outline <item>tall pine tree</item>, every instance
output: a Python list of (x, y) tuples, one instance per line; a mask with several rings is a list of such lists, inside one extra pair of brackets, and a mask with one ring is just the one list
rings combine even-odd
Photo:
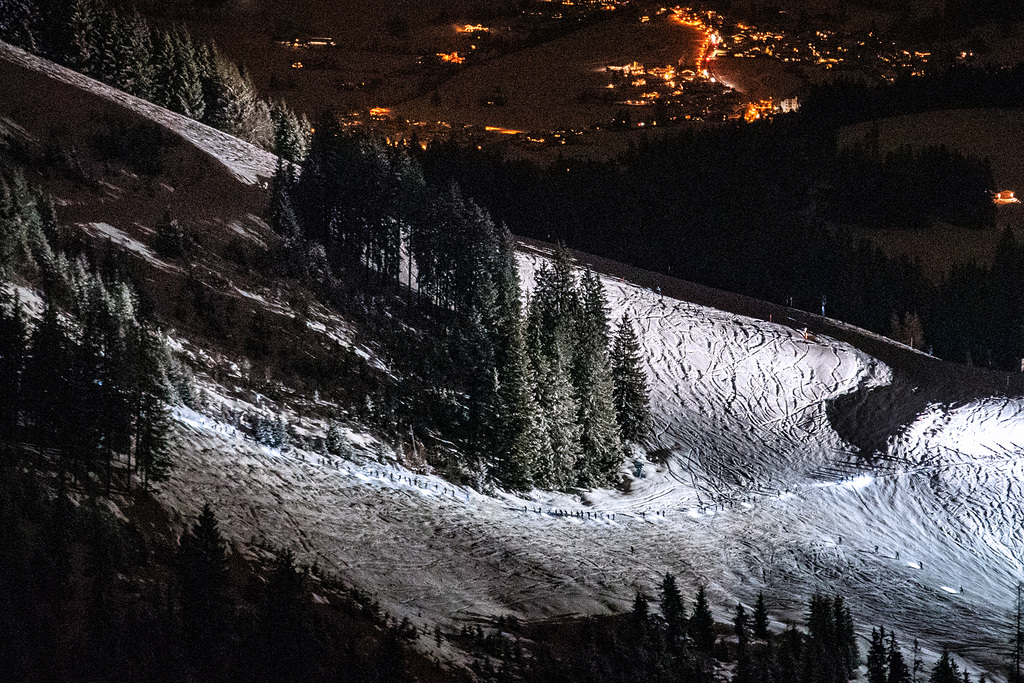
[(766, 640), (769, 635), (769, 616), (766, 605), (763, 592), (759, 592), (754, 611), (752, 628), (754, 636), (760, 639)]
[(642, 349), (628, 314), (624, 314), (618, 327), (611, 353), (611, 362), (613, 381), (613, 394), (618, 422), (623, 440), (636, 443), (645, 438), (651, 427), (651, 413), (649, 403), (649, 390), (646, 374), (642, 366)]
[(202, 675), (211, 676), (218, 650), (224, 645), (223, 638), (228, 606), (227, 585), (227, 559), (224, 539), (210, 505), (206, 502), (197, 520), (181, 539), (177, 560), (178, 600), (182, 631), (186, 646)]
[(872, 629), (872, 634), (867, 657), (868, 683), (887, 683), (888, 677), (888, 654), (885, 641), (885, 631), (883, 627), (882, 629)]
[(689, 630), (691, 639), (695, 648), (699, 652), (710, 653), (715, 643), (714, 620), (708, 603), (706, 591), (704, 586), (699, 586), (693, 613), (689, 621)]
[(27, 352), (28, 330), (25, 314), (17, 291), (12, 297), (5, 284), (0, 280), (0, 432), (7, 438), (12, 439), (18, 436), (23, 398), (22, 391), (22, 383)]
[(963, 683), (961, 672), (959, 667), (952, 658), (948, 650), (943, 650), (940, 657), (936, 662), (929, 676), (929, 683)]
[(48, 296), (44, 301), (44, 308), (40, 319), (32, 333), (26, 365), (24, 382), (27, 412), (34, 431), (35, 441), (40, 445), (41, 451), (59, 444), (65, 457), (74, 456), (69, 448), (72, 444), (67, 431), (68, 425), (67, 416), (76, 414), (69, 374), (72, 366), (72, 340), (65, 324)]
[(513, 326), (498, 368), (498, 420), (496, 446), (500, 456), (499, 471), (501, 480), (513, 489), (526, 490), (533, 486), (539, 469), (537, 458), (545, 452), (541, 442), (548, 437), (542, 431), (539, 422), (539, 410), (533, 391), (533, 379), (523, 337), (522, 322)]
[(670, 642), (676, 641), (685, 633), (686, 621), (686, 609), (680, 592), (678, 588), (675, 576), (666, 573), (661, 585), (661, 609), (666, 625)]
[(164, 337), (151, 321), (142, 320), (137, 328), (132, 357), (138, 376), (133, 404), (135, 412), (135, 470), (141, 474), (144, 491), (152, 484), (166, 480), (171, 466), (169, 452), (170, 411), (168, 404), (169, 391), (166, 376), (167, 353)]
[(894, 632), (890, 632), (887, 647), (887, 655), (888, 673), (886, 683), (911, 683), (911, 673), (906, 663), (901, 650), (896, 640)]
[(546, 435), (541, 444), (541, 451), (538, 455), (538, 466), (542, 485), (558, 489), (563, 489), (576, 484), (576, 468), (582, 456), (582, 452), (578, 419), (578, 405), (572, 385), (569, 379), (566, 363), (560, 356), (550, 359), (541, 351), (538, 335), (532, 334), (528, 346), (534, 372), (536, 402), (539, 408), (539, 416), (542, 430)]
[(603, 287), (596, 275), (589, 271), (584, 275), (581, 313), (577, 323), (576, 353), (573, 364), (573, 378), (579, 404), (579, 421), (581, 428), (582, 462), (578, 470), (578, 481), (581, 486), (610, 484), (622, 461), (623, 454), (614, 404), (612, 375), (608, 355), (608, 331), (606, 303)]

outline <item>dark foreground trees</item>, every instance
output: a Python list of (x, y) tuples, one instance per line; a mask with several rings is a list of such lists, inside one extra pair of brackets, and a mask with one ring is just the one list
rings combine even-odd
[[(66, 490), (51, 490), (27, 468), (9, 466), (13, 458), (25, 456), (4, 446), (0, 472), (0, 668), (6, 680), (203, 681), (413, 681), (407, 669), (421, 673), (435, 666), (409, 649), (410, 628), (400, 629), (368, 596), (313, 568), (298, 565), (290, 552), (277, 551), (277, 561), (265, 567), (229, 551), (210, 505), (188, 524), (178, 545), (171, 519), (155, 500), (139, 492), (132, 505), (123, 498), (117, 503), (130, 522), (116, 516), (107, 501), (85, 498), (73, 504)], [(330, 604), (314, 602), (311, 586), (328, 597)]]
[[(0, 371), (7, 382), (2, 390), (7, 399), (0, 403), (0, 423), (6, 425), (0, 441), (33, 443), (39, 450), (40, 461), (53, 455), (58, 470), (81, 481), (93, 472), (108, 493), (112, 486), (130, 488), (132, 474), (138, 475), (144, 488), (167, 477), (169, 463), (167, 445), (169, 399), (169, 359), (163, 334), (142, 308), (133, 288), (120, 276), (116, 256), (108, 251), (102, 264), (81, 256), (72, 261), (52, 248), (47, 233), (47, 199), (28, 187), (19, 173), (0, 173), (0, 240), (5, 246), (0, 269)], [(41, 310), (34, 320), (28, 315), (15, 281), (28, 276), (38, 279)]]

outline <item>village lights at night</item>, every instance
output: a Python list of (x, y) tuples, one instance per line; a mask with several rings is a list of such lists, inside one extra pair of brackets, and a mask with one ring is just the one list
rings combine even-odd
[[(853, 34), (818, 26), (797, 33), (769, 20), (758, 26), (727, 17), (712, 9), (678, 5), (646, 8), (629, 19), (645, 25), (640, 31), (664, 31), (666, 23), (685, 29), (680, 53), (658, 64), (643, 63), (651, 58), (634, 53), (631, 61), (589, 68), (593, 73), (605, 73), (608, 79), (591, 87), (591, 91), (580, 99), (620, 109), (603, 121), (593, 121), (583, 128), (581, 143), (602, 130), (619, 130), (697, 122), (758, 121), (796, 110), (799, 105), (794, 92), (750, 92), (743, 86), (744, 78), (733, 73), (737, 66), (726, 61), (738, 57), (759, 57), (786, 62), (800, 62), (821, 69), (832, 69), (855, 57), (862, 60), (865, 48), (872, 46), (870, 35)], [(565, 144), (565, 139), (552, 136), (553, 131), (543, 128), (529, 129), (523, 123), (496, 119), (444, 127), (386, 114), (383, 108), (364, 108), (361, 115), (352, 115), (346, 125), (371, 125), (398, 140), (407, 135), (402, 128), (415, 125), (420, 142), (453, 133), (490, 144), (525, 145), (545, 139), (546, 144)], [(497, 28), (469, 17), (448, 26), (462, 41), (419, 61), (424, 68), (452, 65), (464, 68), (474, 64), (478, 46), (492, 52), (497, 44), (477, 45)], [(543, 23), (558, 24), (575, 17), (587, 16), (603, 7), (617, 9), (631, 5), (631, 0), (603, 3), (555, 0), (526, 12)], [(921, 74), (932, 50), (922, 46), (898, 46), (886, 43), (877, 53), (883, 64)], [(473, 101), (495, 107), (493, 117), (512, 113), (509, 91), (497, 97), (494, 88), (470, 96)], [(335, 45), (334, 38), (303, 38), (275, 41), (292, 49), (324, 49)], [(294, 70), (319, 71), (329, 68), (323, 61), (293, 61), (288, 62)], [(370, 79), (352, 82), (351, 89), (358, 90), (372, 87)], [(1016, 198), (992, 197), (996, 204), (1018, 203)], [(438, 72), (437, 77), (448, 78), (452, 72)], [(486, 70), (488, 58), (478, 64)]]

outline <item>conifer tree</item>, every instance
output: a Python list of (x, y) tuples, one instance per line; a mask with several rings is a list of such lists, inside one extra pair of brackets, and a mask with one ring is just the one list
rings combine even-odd
[(330, 420), (325, 440), (325, 448), (329, 454), (340, 457), (344, 455), (345, 443), (337, 424), (334, 420)]
[(178, 220), (171, 215), (170, 210), (166, 209), (162, 218), (156, 227), (156, 233), (154, 241), (154, 248), (159, 255), (166, 258), (178, 258), (184, 255), (185, 249), (184, 232)]
[(632, 617), (638, 625), (645, 626), (650, 618), (649, 609), (649, 599), (643, 592), (638, 590), (635, 595), (632, 612)]
[(623, 441), (638, 442), (646, 436), (651, 426), (651, 414), (649, 404), (649, 391), (646, 374), (642, 368), (641, 348), (629, 316), (625, 314), (621, 320), (617, 330), (611, 353), (611, 362), (613, 381), (613, 393), (617, 418)]
[(165, 87), (163, 93), (166, 101), (161, 103), (173, 111), (198, 120), (202, 120), (205, 109), (198, 56), (192, 39), (187, 30), (180, 28), (162, 38), (157, 56), (158, 60), (170, 57), (169, 65), (158, 65), (158, 79), (168, 79), (160, 85)]
[(542, 437), (538, 456), (543, 483), (557, 489), (563, 489), (576, 483), (576, 468), (582, 456), (577, 400), (563, 363), (557, 356), (553, 361), (540, 353), (534, 335), (529, 346), (534, 371), (536, 402), (539, 409), (540, 423), (547, 438)]
[(300, 118), (282, 101), (277, 100), (270, 105), (270, 114), (273, 124), (274, 135), (273, 142), (273, 151), (281, 158), (292, 163), (300, 163), (304, 160), (307, 151), (311, 126), (304, 116)]
[(308, 662), (305, 656), (305, 607), (303, 602), (304, 577), (295, 565), (295, 557), (290, 549), (285, 549), (278, 554), (267, 588), (262, 622), (266, 657), (266, 664), (271, 680), (303, 680), (307, 675)]
[(168, 109), (174, 109), (172, 103), (175, 98), (173, 87), (174, 79), (173, 73), (176, 62), (176, 54), (175, 43), (171, 33), (159, 30), (153, 43), (152, 63), (153, 73), (153, 102)]
[(750, 620), (742, 603), (738, 603), (733, 622), (734, 632), (737, 637), (737, 664), (732, 683), (750, 683), (756, 679), (749, 646), (750, 634)]
[(134, 314), (127, 288), (109, 289), (98, 274), (90, 273), (85, 281), (81, 300), (76, 307), (80, 333), (76, 346), (75, 383), (80, 406), (77, 417), (78, 425), (76, 432), (80, 449), (89, 461), (102, 464), (108, 493), (111, 486), (114, 454), (128, 452), (131, 432), (130, 377), (126, 369), (128, 364), (127, 331), (133, 322)]
[(674, 575), (666, 574), (661, 585), (661, 608), (666, 624), (670, 640), (676, 640), (685, 633), (686, 621), (686, 609)]
[(910, 683), (911, 679), (911, 673), (906, 663), (895, 637), (894, 633), (890, 632), (887, 647), (887, 656), (888, 672), (886, 683)]
[(154, 92), (153, 46), (149, 28), (139, 13), (133, 10), (130, 14), (121, 14), (114, 35), (115, 42), (112, 49), (114, 65), (112, 83), (116, 87), (130, 94), (146, 99), (152, 99)]
[(170, 419), (167, 401), (169, 392), (166, 376), (166, 349), (162, 335), (150, 321), (142, 320), (138, 326), (133, 359), (138, 369), (134, 403), (136, 413), (135, 422), (135, 469), (142, 474), (144, 491), (150, 484), (166, 480), (170, 470), (169, 441)]
[(284, 274), (294, 277), (316, 277), (315, 270), (324, 264), (314, 264), (310, 262), (308, 244), (293, 207), (291, 196), (295, 183), (294, 170), (290, 162), (285, 161), (283, 157), (278, 157), (277, 169), (271, 181), (268, 214), (269, 222), (272, 229), (283, 238), (280, 263)]
[(58, 18), (57, 39), (55, 56), (56, 60), (79, 72), (92, 75), (100, 47), (94, 42), (97, 34), (95, 23), (96, 19), (95, 8), (91, 0), (68, 0), (61, 8), (62, 12)]
[(120, 16), (116, 9), (105, 2), (93, 2), (95, 41), (96, 47), (88, 69), (92, 76), (108, 84), (116, 86), (117, 61), (119, 49), (120, 29)]
[(769, 635), (769, 617), (764, 597), (763, 592), (759, 592), (753, 616), (753, 623), (752, 627), (754, 636), (763, 640), (767, 639)]
[(948, 650), (944, 649), (939, 659), (934, 666), (929, 677), (929, 683), (963, 683), (959, 666), (953, 661)]
[(272, 438), (275, 446), (282, 451), (289, 451), (291, 438), (288, 429), (287, 423), (278, 415), (273, 423), (273, 427)]
[(689, 621), (689, 628), (690, 636), (695, 648), (699, 652), (710, 653), (715, 643), (714, 620), (708, 603), (705, 586), (699, 586), (693, 613)]
[(59, 242), (56, 206), (52, 196), (47, 193), (38, 192), (36, 196), (35, 207), (35, 213), (38, 217), (38, 231), (28, 230), (27, 239), (33, 253), (41, 266), (52, 260), (54, 256), (51, 245)]
[(888, 677), (888, 654), (885, 641), (885, 635), (884, 627), (880, 629), (872, 629), (872, 635), (867, 657), (868, 683), (887, 683)]
[(218, 651), (222, 644), (227, 605), (227, 561), (225, 543), (213, 511), (207, 501), (203, 507), (198, 519), (181, 538), (177, 561), (178, 599), (183, 634), (186, 644), (203, 674), (210, 675)]
[(21, 223), (19, 213), (20, 201), (15, 192), (14, 178), (8, 178), (5, 173), (0, 173), (0, 276), (9, 277), (15, 272), (24, 255), (25, 235), (24, 227)]
[(197, 73), (209, 72), (202, 90), (204, 105), (203, 122), (263, 148), (270, 147), (274, 139), (274, 124), (271, 117), (271, 109), (259, 98), (251, 79), (247, 74), (241, 72), (236, 64), (220, 55), (216, 50), (211, 49), (209, 58), (211, 63), (207, 65), (201, 51), (196, 53)]
[[(515, 251), (515, 238), (504, 224), (493, 228), (495, 252), (492, 269), (495, 283), (498, 332), (500, 338), (507, 339), (514, 328), (518, 328), (525, 342), (526, 328), (527, 323), (522, 303), (522, 291)], [(503, 343), (499, 341), (499, 348), (504, 347)]]
[(598, 275), (588, 268), (583, 274), (580, 282), (581, 304), (577, 321), (577, 344), (589, 349), (598, 348), (607, 353), (609, 348), (610, 329), (607, 298), (602, 284)]
[(271, 228), (280, 235), (284, 236), (299, 232), (298, 220), (292, 205), (292, 193), (296, 182), (294, 169), (291, 163), (287, 162), (284, 157), (278, 157), (278, 161), (274, 176), (271, 181), (270, 190), (270, 201), (268, 209), (268, 216)]
[(813, 683), (843, 683), (853, 677), (859, 662), (852, 618), (840, 595), (832, 599), (817, 594), (811, 597), (808, 620), (808, 634), (803, 653), (803, 675)]
[(18, 434), (23, 397), (22, 393), (23, 377), (27, 352), (28, 330), (26, 318), (18, 291), (12, 297), (4, 284), (0, 280), (0, 432), (7, 438), (14, 438)]
[(742, 603), (737, 603), (737, 607), (735, 613), (733, 622), (734, 632), (742, 646), (749, 641), (750, 627), (749, 618), (745, 608)]
[(837, 646), (840, 658), (842, 675), (848, 680), (853, 678), (859, 665), (859, 654), (853, 620), (849, 609), (841, 595), (836, 595), (832, 600), (837, 642)]
[(0, 276), (11, 276), (31, 260), (34, 243), (39, 241), (42, 221), (38, 209), (39, 201), (22, 173), (18, 171), (8, 174), (0, 170)]
[(607, 315), (603, 288), (595, 274), (587, 273), (583, 281), (583, 306), (578, 324), (573, 376), (579, 404), (579, 418), (583, 459), (578, 472), (580, 485), (603, 485), (611, 482), (622, 460), (623, 453), (615, 413), (612, 376), (608, 358)]
[(32, 333), (25, 373), (25, 392), (28, 410), (34, 429), (36, 442), (44, 449), (59, 444), (66, 455), (70, 455), (66, 447), (71, 445), (70, 440), (65, 438), (66, 419), (75, 409), (72, 403), (71, 387), (68, 371), (71, 365), (71, 338), (55, 307), (48, 296), (44, 301), (44, 308), (40, 319)]
[(918, 641), (915, 637), (912, 647), (911, 672), (913, 683), (919, 683), (920, 675), (924, 670), (924, 663), (921, 657), (921, 649)]
[(559, 245), (550, 264), (544, 263), (536, 273), (529, 315), (530, 339), (538, 351), (554, 362), (557, 358), (567, 371), (572, 370), (575, 352), (576, 328), (581, 308), (580, 292), (573, 271), (573, 266), (568, 252)]
[(534, 485), (538, 466), (536, 459), (542, 450), (541, 441), (548, 435), (542, 435), (538, 423), (539, 411), (533, 391), (533, 380), (526, 351), (521, 322), (512, 321), (512, 327), (505, 351), (498, 369), (498, 420), (496, 445), (500, 454), (499, 472), (501, 480), (513, 489), (526, 490)]
[(835, 621), (832, 602), (829, 598), (816, 593), (810, 600), (809, 613), (807, 623), (808, 631), (802, 664), (805, 678), (812, 683), (842, 683), (842, 678)]
[(545, 263), (537, 274), (534, 296), (537, 306), (539, 327), (545, 333), (545, 351), (550, 355), (552, 351), (551, 346), (556, 343), (568, 343), (575, 331), (571, 329), (575, 324), (582, 306), (581, 296), (573, 270), (571, 257), (567, 249), (560, 245), (556, 248), (550, 267)]

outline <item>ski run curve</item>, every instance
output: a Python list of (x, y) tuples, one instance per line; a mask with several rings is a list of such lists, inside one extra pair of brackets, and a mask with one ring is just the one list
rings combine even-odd
[[(851, 346), (823, 336), (808, 341), (799, 330), (668, 298), (615, 278), (603, 277), (614, 322), (628, 311), (646, 351), (656, 429), (641, 454), (645, 476), (633, 481), (629, 492), (602, 490), (576, 496), (536, 491), (529, 496), (487, 495), (410, 471), (379, 455), (382, 447), (366, 435), (349, 434), (358, 456), (348, 461), (297, 450), (282, 454), (244, 439), (229, 422), (179, 409), (175, 429), (176, 466), (162, 494), (182, 514), (195, 514), (209, 500), (232, 540), (294, 547), (297, 553), (377, 595), (385, 608), (422, 626), (476, 621), (507, 613), (525, 619), (628, 610), (637, 588), (654, 595), (665, 572), (676, 574), (686, 594), (705, 583), (719, 619), (727, 620), (738, 600), (750, 607), (763, 590), (778, 629), (786, 622), (803, 623), (807, 598), (816, 591), (845, 595), (864, 638), (876, 624), (892, 628), (905, 646), (919, 637), (927, 662), (949, 643), (969, 669), (998, 675), (1016, 585), (1024, 563), (1024, 458), (1024, 399), (995, 398), (952, 407), (934, 405), (892, 440), (882, 468), (864, 466), (828, 423), (826, 402), (859, 387), (883, 386), (892, 380), (890, 368)], [(524, 285), (529, 287), (544, 255), (520, 255)], [(253, 408), (210, 394), (233, 412)], [(321, 435), (324, 427), (306, 420), (300, 428)]]

